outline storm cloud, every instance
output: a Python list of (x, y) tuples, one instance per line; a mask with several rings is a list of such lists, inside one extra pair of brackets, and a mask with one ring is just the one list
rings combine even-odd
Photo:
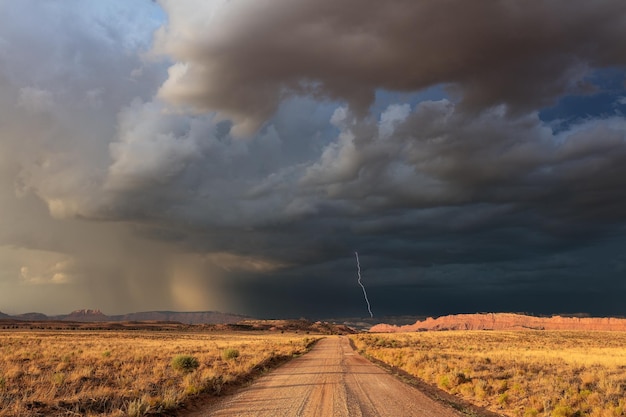
[(582, 92), (594, 87), (584, 80), (592, 69), (624, 65), (623, 4), (611, 0), (595, 2), (555, 0), (525, 4), (518, 2), (413, 1), (397, 0), (386, 2), (353, 0), (338, 2), (328, 0), (296, 2), (286, 0), (197, 2), (172, 0), (161, 2), (169, 17), (169, 23), (155, 34), (155, 51), (169, 55), (178, 62), (169, 68), (169, 77), (160, 90), (160, 97), (201, 110), (217, 111), (235, 122), (235, 133), (252, 133), (270, 117), (284, 98), (296, 94), (306, 94), (321, 98), (346, 101), (355, 112), (363, 115), (374, 101), (376, 90), (414, 91), (443, 83), (459, 98), (465, 109), (478, 112), (487, 107), (505, 104), (508, 112), (521, 113), (551, 104), (563, 93)]
[[(454, 1), (213, 1), (107, 2), (106, 6), (76, 1), (34, 1), (0, 4), (0, 216), (0, 312), (64, 312), (68, 308), (100, 308), (109, 314), (149, 309), (216, 309), (266, 316), (303, 316), (364, 315), (352, 252), (358, 250), (373, 309), (381, 314), (439, 314), (449, 312), (499, 310), (625, 314), (613, 299), (626, 291), (623, 281), (626, 208), (625, 27), (626, 7), (619, 1), (472, 2)], [(610, 301), (603, 303), (588, 299), (591, 292)]]

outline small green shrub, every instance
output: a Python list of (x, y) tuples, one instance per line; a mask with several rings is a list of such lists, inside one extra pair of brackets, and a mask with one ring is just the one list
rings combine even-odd
[(524, 417), (536, 417), (539, 415), (539, 411), (537, 409), (533, 408), (528, 408), (530, 409), (526, 409), (524, 413)]
[(52, 379), (53, 384), (58, 386), (63, 385), (63, 384), (65, 381), (65, 374), (61, 372), (59, 372), (53, 374)]
[(199, 367), (199, 363), (198, 359), (192, 356), (188, 355), (178, 355), (173, 358), (172, 363), (172, 367), (176, 370), (182, 372), (187, 373), (191, 372), (195, 370)]
[(446, 375), (441, 375), (438, 379), (438, 386), (444, 389), (450, 389), (451, 387), (451, 383), (449, 377)]
[(222, 359), (227, 360), (233, 360), (239, 357), (240, 356), (240, 352), (236, 349), (230, 348), (226, 348), (222, 353)]
[(553, 410), (551, 414), (552, 417), (572, 417), (574, 414), (574, 412), (570, 406), (564, 405), (557, 405)]

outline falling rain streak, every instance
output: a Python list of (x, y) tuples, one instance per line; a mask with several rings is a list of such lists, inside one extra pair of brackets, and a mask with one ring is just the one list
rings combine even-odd
[(361, 287), (362, 288), (370, 317), (373, 318), (373, 313), (372, 313), (370, 304), (365, 287), (362, 283), (361, 280), (362, 279), (361, 274), (360, 264), (358, 254), (359, 253), (355, 251), (357, 266), (358, 282)]

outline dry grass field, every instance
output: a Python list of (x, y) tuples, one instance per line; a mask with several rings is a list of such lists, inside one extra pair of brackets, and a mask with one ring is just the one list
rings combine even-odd
[(439, 332), (359, 335), (351, 336), (357, 348), (367, 355), (399, 368), (429, 383), (478, 405), (484, 406), (500, 414), (523, 417), (545, 416), (558, 417), (590, 416), (595, 417), (626, 416), (626, 333), (614, 332), (518, 331), (514, 332), (494, 331), (451, 331)]
[(259, 333), (195, 333), (140, 331), (0, 331), (0, 417), (61, 416), (136, 416), (166, 412), (175, 409), (184, 401), (201, 392), (219, 396), (222, 387), (247, 379), (252, 372), (276, 360), (305, 352), (314, 338), (293, 334)]

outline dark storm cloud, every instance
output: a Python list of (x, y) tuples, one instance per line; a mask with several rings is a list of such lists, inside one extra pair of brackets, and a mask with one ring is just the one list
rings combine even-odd
[[(0, 294), (20, 293), (5, 303), (46, 299), (102, 301), (104, 305), (85, 305), (119, 313), (140, 309), (218, 309), (277, 316), (356, 314), (364, 309), (355, 274), (354, 250), (358, 251), (376, 314), (505, 309), (539, 306), (560, 288), (568, 288), (578, 303), (590, 289), (604, 295), (624, 293), (622, 248), (626, 206), (626, 126), (622, 90), (604, 85), (600, 68), (610, 67), (612, 83), (624, 74), (625, 7), (621, 1), (472, 2), (448, 1), (200, 1), (162, 1), (167, 21), (152, 3), (109, 2), (97, 5), (76, 1), (2, 3), (0, 13), (0, 215), (6, 220), (0, 228)], [(563, 102), (565, 93), (595, 99), (594, 89), (610, 91), (611, 102), (600, 112), (580, 113), (561, 123), (558, 109), (547, 119), (542, 106)], [(589, 311), (613, 311), (609, 307), (588, 303)], [(35, 3), (43, 8), (39, 15), (28, 12)], [(568, 300), (557, 308), (576, 305)]]
[[(414, 107), (392, 104), (374, 119), (361, 120), (343, 106), (319, 116), (328, 118), (336, 130), (312, 129), (306, 139), (294, 134), (275, 117), (261, 133), (245, 141), (220, 134), (212, 117), (164, 112), (164, 105), (137, 102), (121, 113), (120, 138), (111, 145), (113, 159), (106, 182), (108, 219), (138, 220), (146, 225), (167, 225), (169, 232), (155, 231), (141, 234), (167, 243), (174, 239), (181, 251), (208, 254), (206, 259), (229, 274), (222, 291), (241, 301), (264, 293), (257, 288), (266, 285), (266, 292), (284, 285), (290, 287), (277, 293), (299, 294), (302, 305), (312, 304), (310, 286), (350, 293), (353, 249), (365, 252), (374, 287), (385, 293), (389, 287), (414, 285), (438, 288), (439, 292), (468, 285), (492, 295), (521, 285), (548, 288), (537, 276), (549, 276), (549, 286), (564, 285), (575, 265), (564, 263), (562, 268), (549, 268), (551, 254), (566, 253), (593, 242), (624, 221), (624, 167), (626, 122), (619, 116), (581, 121), (566, 131), (555, 133), (534, 112), (516, 117), (508, 116), (502, 106), (491, 107), (476, 115), (468, 115), (462, 106), (446, 100), (423, 102)], [(294, 141), (313, 141), (323, 131), (325, 138), (303, 155), (302, 150), (295, 152)], [(265, 297), (249, 303), (251, 311), (273, 301)], [(309, 109), (307, 102), (290, 101), (285, 107)], [(317, 308), (332, 308), (323, 302)], [(379, 301), (391, 307), (393, 301)]]
[(179, 62), (170, 68), (170, 77), (161, 88), (160, 95), (166, 99), (202, 110), (217, 111), (234, 120), (236, 133), (250, 134), (271, 116), (283, 98), (292, 94), (306, 94), (346, 101), (361, 114), (372, 104), (376, 89), (413, 91), (437, 84), (446, 84), (458, 95), (466, 109), (476, 111), (498, 104), (507, 104), (507, 111), (516, 114), (550, 104), (564, 92), (585, 92), (593, 88), (585, 79), (592, 68), (618, 66), (626, 64), (623, 18), (626, 7), (621, 1), (607, 0), (592, 3), (582, 0), (554, 0), (531, 3), (448, 0), (435, 2), (396, 0), (388, 2), (354, 0), (337, 2), (329, 0), (296, 2), (285, 0), (210, 2), (163, 0), (162, 4), (169, 16), (168, 25), (156, 34), (156, 50)]
[[(342, 131), (337, 142), (327, 147), (319, 161), (308, 168), (301, 182), (325, 191), (330, 200), (353, 201), (363, 208), (426, 207), (473, 204), (481, 202), (498, 205), (508, 205), (552, 211), (560, 217), (583, 218), (596, 221), (621, 219), (625, 202), (619, 190), (624, 186), (625, 120), (619, 117), (584, 122), (556, 135), (533, 113), (515, 118), (506, 115), (502, 107), (492, 108), (477, 116), (469, 116), (448, 100), (435, 102), (423, 102), (403, 120), (395, 121), (392, 135), (385, 134), (382, 123), (363, 123), (350, 120), (343, 115), (336, 120)], [(391, 107), (386, 112), (398, 112), (397, 108)]]

